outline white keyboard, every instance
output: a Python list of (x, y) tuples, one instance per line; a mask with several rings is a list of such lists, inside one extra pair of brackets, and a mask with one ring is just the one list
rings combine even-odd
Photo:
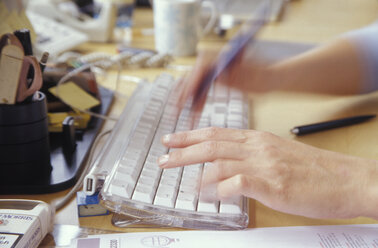
[[(177, 116), (176, 95), (170, 93), (176, 81), (169, 74), (161, 74), (153, 84), (147, 83), (139, 85), (115, 126), (105, 147), (94, 165), (94, 170), (85, 178), (84, 189), (88, 194), (94, 193), (101, 184), (101, 179), (105, 180), (102, 186), (101, 194), (104, 206), (117, 213), (133, 217), (147, 223), (195, 229), (204, 229), (225, 230), (246, 228), (248, 224), (248, 198), (238, 196), (222, 201), (214, 200), (215, 188), (201, 188), (201, 180), (203, 173), (211, 164), (195, 164), (183, 167), (170, 169), (160, 169), (157, 164), (158, 157), (169, 152), (167, 148), (161, 144), (161, 137), (165, 134), (181, 131), (189, 130), (188, 113), (188, 108), (184, 108), (181, 113)], [(209, 93), (206, 104), (197, 128), (215, 126), (244, 129), (248, 127), (248, 102), (243, 93), (217, 84)]]
[(89, 40), (88, 39), (87, 35), (68, 26), (51, 19), (45, 17), (31, 11), (27, 9), (26, 13), (37, 35), (37, 40), (33, 47), (36, 54), (39, 55), (46, 51), (49, 52), (50, 56), (49, 60), (51, 61), (63, 52), (71, 50), (75, 47)]
[(252, 14), (258, 7), (263, 1), (269, 2), (269, 13), (268, 20), (273, 21), (277, 21), (281, 12), (289, 0), (208, 0), (213, 2), (216, 7), (218, 12), (221, 16), (224, 15), (231, 16), (239, 21), (248, 20)]

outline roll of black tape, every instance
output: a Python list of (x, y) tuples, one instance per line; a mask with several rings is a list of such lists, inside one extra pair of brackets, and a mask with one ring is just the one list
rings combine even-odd
[(13, 164), (29, 162), (34, 162), (37, 164), (39, 160), (43, 157), (50, 156), (49, 149), (49, 138), (48, 136), (40, 140), (28, 143), (23, 144), (9, 145), (0, 145), (0, 166), (6, 164)]
[[(46, 96), (42, 93), (37, 91), (37, 99), (12, 105), (0, 104), (0, 171), (5, 175), (10, 175), (10, 178), (17, 176), (23, 183), (32, 178), (32, 180), (38, 179), (40, 181), (39, 175), (43, 175), (43, 180), (48, 179), (51, 172), (50, 153)], [(4, 180), (0, 185), (9, 185), (10, 181)]]
[(33, 101), (15, 104), (13, 105), (0, 104), (0, 126), (17, 125), (37, 122), (43, 119), (47, 118), (47, 108), (46, 99), (45, 95), (41, 92), (37, 92), (37, 98)]
[(22, 125), (14, 125), (0, 126), (0, 145), (8, 145), (23, 144), (28, 143), (42, 139), (48, 136), (48, 122), (47, 117), (41, 120), (33, 123), (29, 123)]

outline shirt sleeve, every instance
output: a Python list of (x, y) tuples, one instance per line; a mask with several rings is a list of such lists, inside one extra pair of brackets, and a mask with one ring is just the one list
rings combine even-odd
[(365, 75), (363, 84), (361, 88), (362, 93), (366, 93), (378, 90), (378, 20), (372, 24), (364, 28), (346, 33), (344, 37), (350, 40), (354, 44), (355, 44), (361, 55), (364, 76)]

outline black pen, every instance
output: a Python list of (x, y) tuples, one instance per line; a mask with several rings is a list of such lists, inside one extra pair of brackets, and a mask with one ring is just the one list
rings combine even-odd
[[(33, 55), (32, 45), (30, 33), (30, 30), (29, 30), (25, 28), (21, 29), (14, 31), (14, 34), (18, 39), (21, 43), (24, 50), (24, 54), (25, 56), (29, 56)], [(34, 76), (34, 71), (32, 67), (30, 65), (28, 72), (27, 79), (28, 77), (28, 85), (30, 86)]]
[(42, 56), (39, 63), (42, 74), (43, 73), (46, 66), (47, 61), (49, 56), (49, 53), (48, 52), (44, 52), (42, 55)]
[(294, 127), (294, 128), (290, 130), (292, 134), (298, 135), (302, 135), (331, 129), (360, 123), (371, 119), (377, 116), (375, 115), (363, 115), (359, 116), (349, 117), (346, 118), (334, 120), (323, 122), (306, 125)]
[(18, 38), (22, 45), (24, 50), (24, 54), (27, 56), (33, 55), (32, 43), (31, 41), (30, 30), (24, 28), (22, 29), (21, 29), (14, 31), (14, 35)]

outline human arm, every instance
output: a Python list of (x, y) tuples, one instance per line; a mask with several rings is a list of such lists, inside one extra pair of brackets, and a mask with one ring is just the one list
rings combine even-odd
[[(221, 75), (217, 82), (252, 92), (265, 92), (273, 90), (291, 90), (320, 93), (341, 94), (348, 94), (359, 93), (363, 79), (363, 70), (360, 55), (355, 45), (347, 39), (340, 38), (328, 44), (320, 46), (302, 54), (280, 61), (269, 64), (262, 63), (259, 58), (254, 58), (252, 55), (245, 59), (242, 55), (224, 72)], [(201, 80), (213, 63), (215, 63), (216, 51), (204, 51), (199, 56), (192, 72), (184, 79), (185, 83), (184, 90), (186, 95), (193, 94)]]
[[(355, 157), (316, 148), (294, 141), (286, 140), (269, 133), (250, 130), (241, 130), (209, 128), (166, 136), (162, 141), (167, 147), (179, 148), (159, 159), (159, 164), (164, 168), (168, 168), (203, 162), (212, 162), (212, 167), (205, 177), (207, 183), (218, 183), (217, 190), (219, 198), (237, 194), (253, 198), (272, 208), (283, 212), (318, 218), (350, 218), (360, 216), (365, 216), (378, 219), (378, 161)], [(377, 77), (378, 59), (378, 32), (365, 31), (340, 37), (335, 41), (298, 56), (272, 64), (264, 64), (254, 58), (250, 59), (241, 57), (233, 65), (216, 83), (225, 83), (232, 87), (257, 92), (264, 92), (276, 89), (338, 94), (349, 94), (369, 92), (376, 89), (378, 85)], [(214, 57), (203, 55), (194, 68), (194, 72), (187, 79), (182, 92), (194, 93), (198, 83)]]
[(245, 84), (249, 91), (263, 91), (278, 90), (299, 91), (303, 92), (340, 95), (361, 93), (361, 89), (364, 81), (363, 61), (357, 47), (349, 39), (339, 38), (333, 42), (317, 47), (297, 56), (271, 64), (259, 71), (256, 78), (256, 86), (253, 84)]
[[(363, 29), (357, 30), (341, 36), (337, 38), (333, 41), (319, 46), (304, 53), (284, 60), (268, 64), (264, 63), (260, 57), (252, 55), (247, 57), (242, 54), (221, 74), (216, 83), (223, 83), (233, 87), (252, 92), (265, 92), (273, 90), (289, 90), (328, 94), (353, 94), (370, 92), (374, 90), (378, 89), (378, 74), (376, 73), (378, 66), (378, 24), (374, 24)], [(193, 70), (189, 75), (184, 78), (184, 82), (180, 87), (181, 100), (180, 105), (183, 105), (191, 96), (195, 95), (199, 88), (201, 81), (212, 66), (216, 61), (216, 51), (207, 50), (200, 53)]]
[[(304, 91), (316, 93), (339, 94), (346, 94), (367, 93), (378, 89), (378, 75), (377, 71), (378, 65), (378, 21), (369, 26), (349, 32), (338, 37), (333, 41), (302, 54), (274, 64), (267, 67), (267, 72), (273, 75), (267, 78), (271, 81), (267, 90), (276, 88), (278, 89)], [(265, 77), (264, 72), (261, 78)]]
[(169, 168), (204, 162), (211, 162), (212, 166), (205, 176), (206, 183), (217, 183), (217, 194), (219, 198), (226, 198), (233, 195), (243, 195), (257, 200), (267, 206), (279, 211), (316, 218), (351, 218), (359, 216), (364, 216), (378, 219), (378, 161), (360, 158), (324, 150), (294, 141), (284, 139), (269, 133), (251, 130), (240, 130), (216, 128), (212, 127), (193, 131), (173, 134), (163, 137), (162, 141), (164, 145), (177, 149), (167, 155), (160, 157), (159, 164), (162, 168)]

